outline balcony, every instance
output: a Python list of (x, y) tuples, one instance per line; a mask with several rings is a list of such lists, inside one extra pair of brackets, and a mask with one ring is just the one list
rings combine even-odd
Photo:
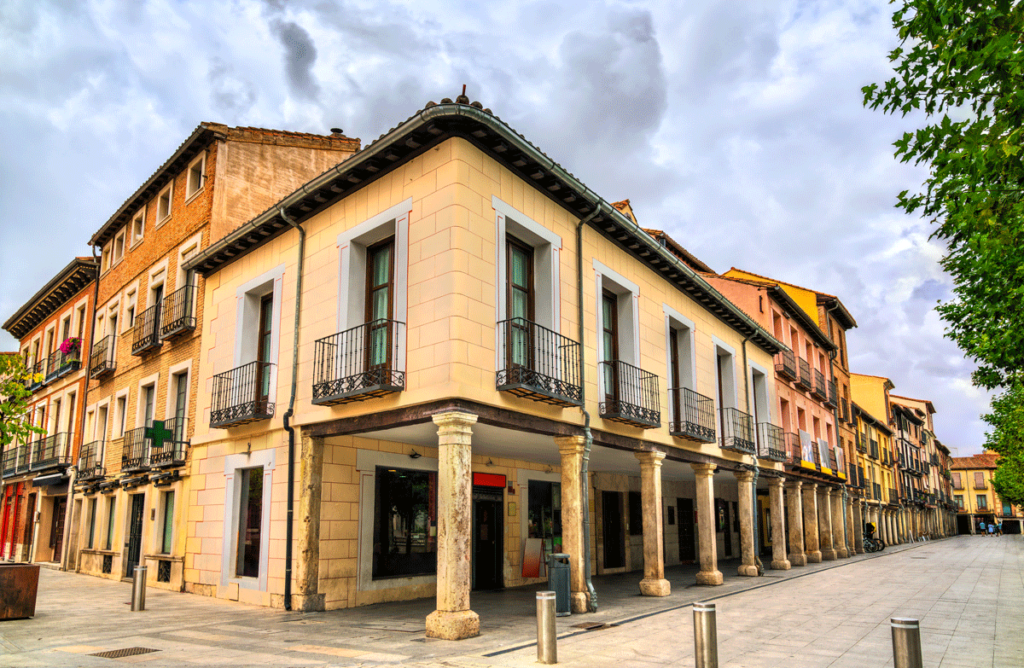
[(3, 478), (12, 477), (27, 472), (29, 467), (29, 455), (32, 444), (24, 444), (15, 446), (8, 446), (3, 453)]
[(30, 471), (42, 471), (52, 469), (64, 469), (71, 465), (71, 435), (67, 433), (58, 433), (33, 442)]
[(809, 363), (805, 360), (797, 358), (799, 375), (796, 381), (796, 386), (801, 389), (806, 390), (811, 390), (813, 382)]
[(265, 362), (252, 362), (213, 377), (211, 407), (211, 428), (228, 428), (273, 418), (276, 405), (268, 400), (270, 388), (273, 364)]
[(735, 408), (723, 408), (721, 412), (722, 431), (721, 448), (730, 449), (752, 455), (755, 455), (754, 429), (752, 416)]
[(837, 384), (835, 380), (830, 380), (828, 383), (828, 396), (824, 401), (827, 406), (831, 408), (836, 408), (838, 405), (838, 397)]
[(373, 399), (404, 390), (405, 386), (405, 372), (396, 369), (399, 342), (402, 337), (404, 324), (396, 321), (381, 319), (355, 327), (345, 331), (316, 341), (314, 345), (314, 370), (312, 403), (319, 405), (336, 405)]
[[(152, 467), (158, 469), (184, 465), (189, 445), (187, 430), (187, 418), (181, 417), (164, 421), (161, 428), (161, 424), (155, 421), (153, 427), (158, 431), (150, 439), (150, 463)], [(156, 441), (161, 445), (157, 447)]]
[(657, 376), (622, 361), (616, 360), (598, 363), (599, 369), (604, 385), (604, 400), (599, 405), (599, 414), (602, 418), (642, 429), (660, 427), (660, 406)]
[(703, 443), (713, 443), (716, 439), (714, 404), (713, 400), (686, 388), (669, 389), (669, 401), (673, 409), (673, 416), (669, 426), (669, 431), (671, 435)]
[(778, 376), (790, 381), (796, 381), (798, 378), (797, 373), (796, 360), (792, 351), (782, 351), (776, 355), (774, 359), (775, 365), (775, 371)]
[(161, 307), (158, 303), (137, 315), (133, 327), (131, 354), (138, 356), (161, 347), (162, 343), (159, 333)]
[(105, 471), (102, 458), (104, 450), (104, 442), (100, 440), (83, 445), (81, 449), (78, 464), (78, 480), (83, 481), (90, 481), (100, 479), (105, 476)]
[(124, 432), (122, 446), (122, 472), (131, 473), (145, 471), (150, 468), (150, 457), (151, 441), (146, 436), (147, 427), (141, 427)]
[(515, 318), (498, 322), (499, 368), (496, 375), (496, 389), (522, 398), (562, 407), (581, 406), (582, 394), (580, 364), (580, 347), (578, 343), (538, 324), (522, 318)]
[(757, 423), (758, 457), (762, 459), (767, 459), (772, 461), (783, 462), (786, 458), (786, 451), (784, 440), (784, 431), (779, 427), (770, 423)]
[(189, 333), (195, 330), (197, 321), (195, 315), (195, 301), (196, 287), (191, 285), (186, 285), (169, 295), (163, 300), (160, 336), (162, 340), (168, 340), (181, 335)]
[(799, 466), (803, 460), (802, 455), (802, 444), (798, 433), (792, 432), (788, 432), (783, 434), (786, 457), (785, 461), (789, 464), (795, 466)]
[(112, 373), (116, 368), (115, 356), (116, 344), (116, 337), (113, 335), (109, 335), (96, 342), (93, 346), (90, 358), (90, 379), (97, 379), (109, 373)]
[(812, 395), (822, 401), (826, 401), (828, 397), (824, 375), (818, 370), (813, 370), (814, 384), (812, 391)]
[(870, 441), (869, 455), (871, 458), (878, 459), (879, 457), (879, 450), (878, 441), (872, 438)]
[(30, 377), (30, 382), (28, 386), (28, 389), (33, 392), (39, 389), (46, 383), (47, 361), (45, 358), (34, 363), (30, 368), (31, 372)]
[(56, 351), (49, 356), (46, 363), (47, 367), (45, 374), (45, 383), (49, 383), (80, 369), (81, 367), (81, 343), (77, 343), (69, 349), (66, 353), (59, 350)]

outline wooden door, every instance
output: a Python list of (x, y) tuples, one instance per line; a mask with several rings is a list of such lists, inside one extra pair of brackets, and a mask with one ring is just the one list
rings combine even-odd
[(50, 546), (52, 549), (52, 561), (57, 562), (61, 561), (62, 554), (66, 504), (67, 500), (66, 497), (58, 497), (54, 499), (50, 539)]

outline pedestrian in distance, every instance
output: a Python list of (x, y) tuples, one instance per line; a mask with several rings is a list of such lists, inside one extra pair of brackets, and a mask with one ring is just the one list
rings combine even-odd
[(985, 523), (982, 519), (978, 524), (978, 530), (980, 534), (981, 535), (985, 536), (986, 534), (986, 525)]
[(988, 526), (988, 533), (989, 535), (994, 537), (995, 535), (996, 529), (996, 525), (993, 523), (989, 523)]
[(996, 523), (996, 532), (998, 536), (1002, 536), (1003, 534), (1002, 523), (1003, 525), (1002, 521), (1000, 521)]

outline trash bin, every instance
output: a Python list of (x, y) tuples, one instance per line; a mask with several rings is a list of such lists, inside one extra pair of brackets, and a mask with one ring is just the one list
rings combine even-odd
[(556, 616), (571, 616), (570, 589), (570, 573), (569, 554), (561, 553), (554, 553), (549, 556), (548, 572), (549, 580), (549, 589), (555, 592), (555, 606)]

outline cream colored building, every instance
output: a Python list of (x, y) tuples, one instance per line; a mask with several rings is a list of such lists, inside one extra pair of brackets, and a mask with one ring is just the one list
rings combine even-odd
[[(428, 634), (449, 639), (474, 635), (479, 623), (470, 606), (470, 591), (535, 583), (546, 576), (538, 560), (554, 551), (570, 554), (574, 610), (588, 604), (587, 574), (644, 570), (639, 589), (646, 595), (666, 595), (665, 564), (699, 561), (698, 584), (721, 584), (718, 558), (740, 557), (740, 574), (757, 574), (752, 513), (755, 478), (771, 479), (773, 514), (782, 522), (782, 466), (756, 434), (779, 422), (772, 380), (773, 355), (787, 348), (704, 281), (692, 258), (645, 233), (632, 217), (598, 196), (487, 110), (464, 99), (431, 104), (345, 162), (308, 183), (186, 263), (206, 278), (196, 428), (193, 434), (184, 579), (186, 590), (223, 598), (298, 609), (333, 609), (437, 594), (437, 610), (427, 621)], [(772, 561), (785, 562), (784, 541), (777, 541)]]

